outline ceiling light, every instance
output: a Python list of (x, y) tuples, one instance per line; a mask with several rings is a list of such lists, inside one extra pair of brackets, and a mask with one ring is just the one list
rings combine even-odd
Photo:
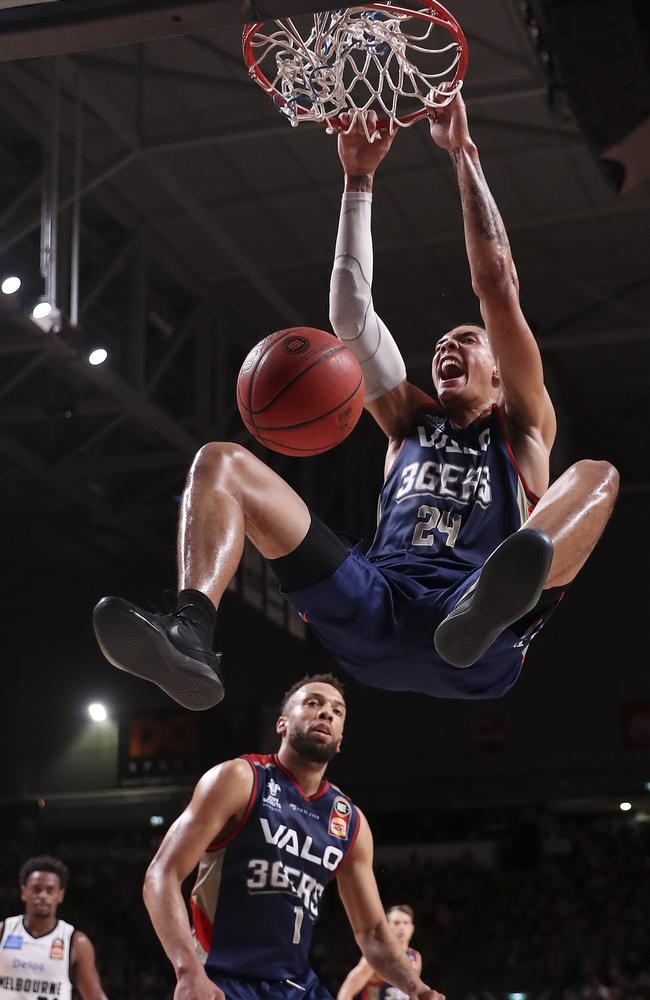
[(3, 294), (8, 295), (13, 294), (19, 290), (22, 283), (20, 278), (16, 276), (8, 276), (2, 280), (0, 287)]
[(51, 304), (45, 297), (41, 297), (32, 310), (31, 317), (37, 326), (45, 333), (59, 333), (62, 327), (62, 318), (60, 310)]
[(624, 801), (620, 803), (619, 807), (621, 811), (626, 812), (631, 810), (632, 809), (632, 805), (629, 801)]
[(35, 320), (45, 319), (52, 313), (52, 306), (50, 302), (42, 300), (35, 305), (32, 311), (32, 315)]
[(89, 364), (93, 366), (98, 366), (105, 362), (108, 356), (108, 351), (104, 348), (96, 348), (89, 353), (88, 360)]
[(96, 722), (106, 721), (107, 717), (107, 711), (104, 705), (100, 703), (93, 703), (88, 706), (88, 713), (91, 719)]

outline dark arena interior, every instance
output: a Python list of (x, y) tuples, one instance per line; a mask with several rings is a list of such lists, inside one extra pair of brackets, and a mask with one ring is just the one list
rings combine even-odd
[[(334, 138), (316, 123), (294, 128), (247, 75), (240, 52), (243, 23), (313, 11), (313, 0), (48, 0), (0, 0), (0, 278), (20, 277), (20, 289), (0, 296), (0, 501), (2, 509), (2, 767), (0, 773), (0, 920), (21, 910), (17, 870), (30, 855), (55, 855), (71, 869), (61, 916), (92, 938), (104, 992), (112, 1000), (172, 1000), (175, 977), (141, 902), (144, 871), (201, 774), (219, 760), (276, 750), (275, 722), (282, 693), (302, 675), (333, 670), (345, 685), (348, 716), (344, 745), (330, 776), (363, 809), (375, 836), (374, 868), (383, 903), (412, 905), (424, 980), (452, 1000), (650, 1000), (650, 666), (647, 652), (650, 454), (650, 14), (646, 0), (448, 0), (469, 42), (469, 63), (463, 90), (473, 137), (511, 243), (524, 312), (537, 341), (558, 420), (550, 480), (584, 456), (610, 461), (621, 473), (620, 495), (603, 539), (528, 654), (517, 687), (500, 699), (454, 700), (364, 686), (344, 673), (280, 595), (267, 563), (248, 544), (220, 611), (219, 632), (227, 694), (222, 705), (202, 713), (185, 712), (155, 686), (111, 668), (96, 645), (90, 615), (103, 594), (118, 594), (152, 608), (175, 583), (175, 531), (185, 479), (195, 452), (208, 441), (231, 441), (248, 448), (284, 477), (326, 524), (368, 544), (373, 537), (386, 441), (367, 413), (343, 444), (315, 458), (289, 458), (255, 443), (242, 424), (235, 401), (236, 374), (251, 346), (275, 330), (302, 325), (329, 330), (328, 289), (343, 182)], [(400, 346), (411, 381), (427, 389), (435, 339), (457, 324), (481, 322), (466, 255), (459, 197), (451, 164), (420, 122), (401, 130), (377, 175), (374, 198), (374, 304)], [(314, 935), (310, 961), (333, 997), (360, 954), (335, 889), (329, 890)], [(47, 300), (51, 313), (35, 320), (32, 309)]]

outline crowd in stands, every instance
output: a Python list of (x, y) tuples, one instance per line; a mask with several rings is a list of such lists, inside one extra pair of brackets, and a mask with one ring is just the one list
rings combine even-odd
[[(529, 824), (505, 845), (500, 865), (494, 871), (479, 867), (469, 856), (441, 865), (412, 857), (403, 864), (378, 865), (378, 879), (385, 904), (409, 902), (416, 911), (416, 933), (412, 944), (423, 953), (425, 979), (450, 998), (527, 992), (530, 997), (550, 994), (563, 1000), (650, 1000), (650, 830), (644, 823), (582, 823), (568, 836), (534, 840)], [(314, 961), (330, 988), (340, 981), (343, 947), (329, 948), (341, 920), (329, 902), (314, 952)], [(346, 936), (345, 962), (350, 965), (359, 955)]]
[[(408, 902), (416, 912), (416, 933), (412, 944), (424, 955), (424, 978), (452, 1000), (526, 993), (529, 999), (554, 997), (558, 1000), (650, 1000), (650, 824), (622, 819), (566, 821), (561, 832), (547, 833), (536, 821), (521, 822), (502, 843), (500, 864), (490, 869), (479, 866), (469, 854), (451, 862), (437, 863), (407, 851), (400, 862), (377, 863), (378, 882), (386, 905)], [(17, 868), (29, 853), (47, 851), (61, 857), (71, 869), (71, 882), (61, 915), (88, 933), (96, 945), (98, 966), (109, 1000), (172, 1000), (172, 972), (151, 928), (141, 900), (142, 876), (158, 842), (151, 834), (95, 834), (85, 840), (21, 835), (19, 830), (4, 842), (0, 863), (0, 915), (21, 912), (16, 883)], [(358, 952), (334, 888), (326, 895), (321, 920), (314, 937), (313, 964), (333, 995), (350, 967), (358, 960)]]

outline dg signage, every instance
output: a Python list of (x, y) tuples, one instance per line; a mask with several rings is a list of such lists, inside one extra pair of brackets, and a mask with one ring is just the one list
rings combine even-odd
[(173, 712), (169, 713), (152, 713), (123, 719), (120, 726), (120, 780), (122, 785), (155, 785), (174, 784), (188, 779), (195, 780), (200, 769), (200, 726), (198, 716), (188, 713)]

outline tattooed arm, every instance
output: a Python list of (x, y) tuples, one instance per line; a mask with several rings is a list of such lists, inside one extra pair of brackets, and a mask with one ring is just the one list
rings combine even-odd
[(480, 301), (481, 312), (502, 381), (504, 407), (509, 420), (525, 434), (536, 433), (544, 447), (550, 450), (555, 434), (555, 419), (552, 405), (544, 386), (542, 362), (538, 346), (521, 310), (519, 299), (519, 284), (506, 232), (499, 212), (482, 171), (478, 151), (470, 136), (464, 102), (459, 94), (446, 108), (441, 108), (431, 116), (431, 135), (436, 144), (449, 152), (457, 176), (463, 214), (466, 248), (470, 266), (473, 288)]

